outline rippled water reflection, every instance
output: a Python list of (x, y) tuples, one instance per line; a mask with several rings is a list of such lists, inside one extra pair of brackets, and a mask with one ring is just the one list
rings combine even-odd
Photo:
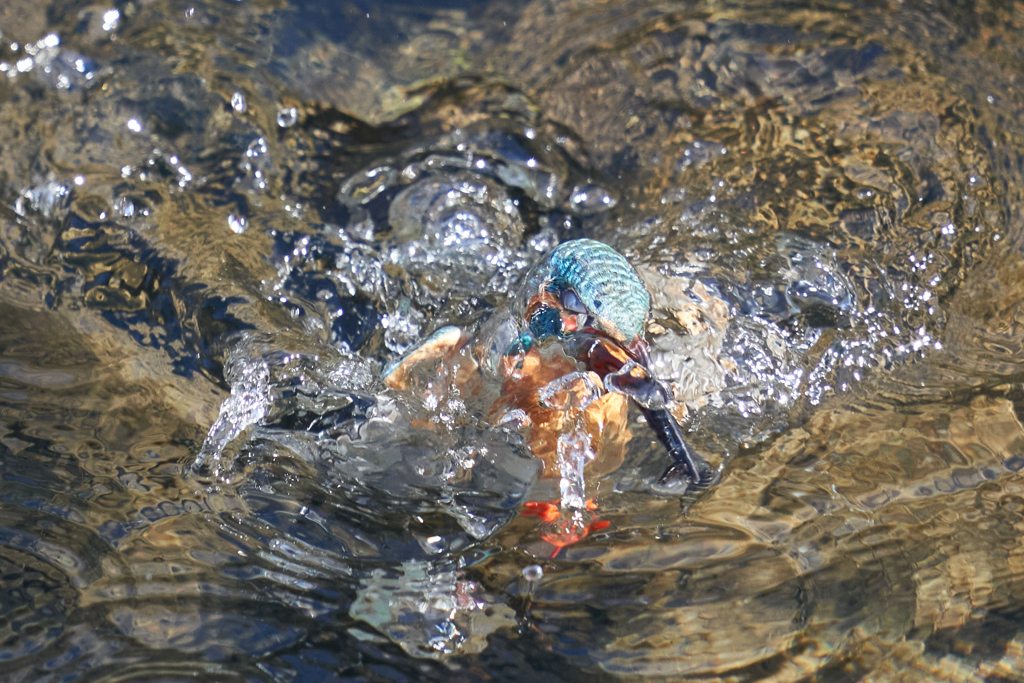
[[(1024, 428), (1021, 424), (1024, 273), (1022, 246), (1024, 10), (1014, 3), (705, 3), (560, 0), (505, 3), (124, 2), (107, 5), (10, 1), (0, 7), (0, 674), (7, 680), (565, 680), (655, 677), (721, 680), (1024, 681)], [(505, 304), (523, 274), (557, 243), (585, 235), (614, 245), (636, 265), (654, 298), (647, 332), (657, 373), (669, 382), (691, 445), (724, 471), (720, 485), (678, 499), (652, 490), (667, 457), (645, 424), (633, 424), (624, 467), (588, 484), (609, 526), (552, 558), (522, 502), (558, 497), (511, 423), (494, 425), (487, 397), (464, 395), (443, 375), (424, 396), (383, 387), (381, 369), (443, 324), (473, 329)]]

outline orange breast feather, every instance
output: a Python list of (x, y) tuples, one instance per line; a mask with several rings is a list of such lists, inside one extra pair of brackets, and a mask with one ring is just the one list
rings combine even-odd
[(576, 371), (576, 363), (560, 353), (541, 353), (536, 347), (527, 352), (506, 358), (503, 373), (505, 377), (500, 396), (492, 408), (491, 418), (497, 420), (509, 410), (520, 409), (527, 417), (524, 431), (532, 453), (544, 462), (544, 476), (559, 476), (557, 447), (559, 436), (581, 424), (589, 435), (596, 458), (586, 468), (593, 477), (615, 470), (622, 462), (630, 433), (627, 426), (628, 404), (624, 395), (605, 391), (597, 373), (587, 373), (590, 379), (600, 390), (601, 395), (580, 411), (574, 410), (572, 393), (582, 394), (586, 390), (582, 378), (568, 384), (556, 396), (542, 400), (545, 387), (558, 379)]

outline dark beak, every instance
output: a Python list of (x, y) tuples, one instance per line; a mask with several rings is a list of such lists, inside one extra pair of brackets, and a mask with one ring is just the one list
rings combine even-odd
[(667, 493), (680, 494), (691, 488), (704, 488), (715, 484), (719, 474), (705, 460), (691, 450), (684, 440), (681, 427), (669, 409), (667, 390), (654, 376), (650, 369), (651, 361), (646, 343), (638, 338), (624, 347), (603, 336), (593, 338), (585, 352), (585, 360), (590, 368), (599, 375), (608, 390), (626, 395), (636, 403), (660, 441), (668, 451), (674, 462), (659, 479), (658, 489)]

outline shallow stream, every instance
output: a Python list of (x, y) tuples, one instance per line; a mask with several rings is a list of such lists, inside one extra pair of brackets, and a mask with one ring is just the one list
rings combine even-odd
[[(612, 0), (141, 1), (7, 0), (0, 5), (0, 678), (7, 681), (595, 681), (640, 679), (758, 681), (1024, 681), (1024, 5), (1018, 2), (804, 2)], [(586, 483), (607, 526), (553, 555), (522, 504), (559, 497), (516, 431), (441, 379), (427, 396), (385, 388), (381, 370), (442, 325), (474, 329), (507, 304), (522, 276), (556, 244), (582, 236), (610, 243), (634, 264), (653, 296), (647, 331), (655, 372), (670, 386), (688, 443), (723, 473), (714, 488), (672, 496), (655, 486), (667, 456), (633, 407), (624, 465)]]

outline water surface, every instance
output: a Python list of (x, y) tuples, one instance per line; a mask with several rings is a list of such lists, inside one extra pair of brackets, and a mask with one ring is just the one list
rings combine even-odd
[[(0, 676), (12, 681), (644, 680), (1024, 681), (1024, 388), (1024, 266), (1022, 255), (1024, 8), (1018, 3), (645, 2), (586, 0), (387, 2), (26, 2), (9, 0), (0, 11)], [(648, 338), (691, 445), (723, 471), (720, 485), (675, 498), (653, 488), (667, 457), (634, 410), (626, 465), (590, 484), (608, 527), (553, 557), (521, 504), (558, 495), (514, 430), (444, 384), (425, 398), (384, 388), (380, 370), (442, 324), (472, 329), (505, 304), (528, 268), (559, 242), (585, 236), (611, 243), (634, 263), (654, 296)]]

